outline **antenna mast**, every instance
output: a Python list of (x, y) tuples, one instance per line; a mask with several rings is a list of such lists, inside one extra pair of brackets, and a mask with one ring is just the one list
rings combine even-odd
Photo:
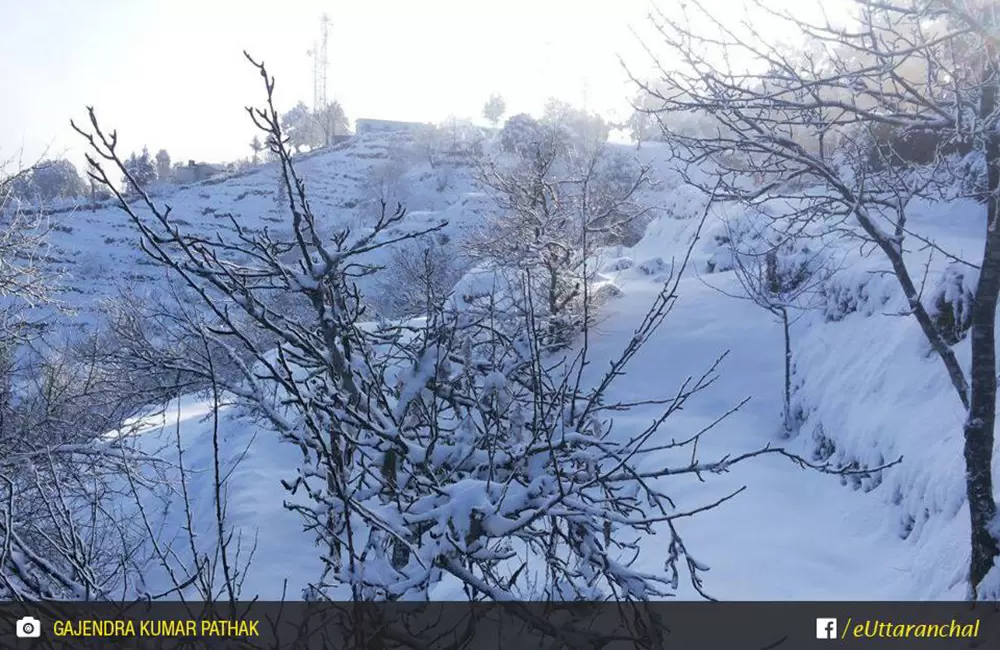
[(320, 19), (320, 38), (307, 53), (313, 60), (314, 94), (313, 101), (313, 110), (320, 110), (326, 107), (328, 103), (327, 86), (327, 72), (329, 64), (328, 51), (330, 17), (325, 12)]
[(312, 59), (314, 84), (313, 109), (317, 111), (326, 107), (328, 103), (327, 98), (327, 71), (329, 63), (328, 54), (329, 28), (331, 20), (325, 12), (320, 19), (321, 32), (319, 41), (314, 42), (313, 48), (307, 50), (307, 54)]

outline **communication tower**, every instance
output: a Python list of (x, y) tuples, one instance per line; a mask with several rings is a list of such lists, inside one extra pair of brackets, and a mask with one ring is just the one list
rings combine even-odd
[(308, 50), (307, 54), (312, 58), (313, 64), (314, 89), (313, 110), (323, 109), (328, 103), (327, 88), (327, 73), (329, 64), (328, 53), (329, 31), (331, 19), (325, 12), (320, 19), (320, 37), (312, 49)]

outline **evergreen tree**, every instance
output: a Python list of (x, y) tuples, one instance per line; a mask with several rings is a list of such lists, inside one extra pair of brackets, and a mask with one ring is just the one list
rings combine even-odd
[[(138, 187), (142, 188), (146, 187), (157, 179), (157, 170), (146, 146), (144, 147), (141, 154), (137, 155), (133, 152), (125, 162), (125, 169), (132, 177)], [(126, 176), (122, 181), (126, 187), (130, 186), (129, 180)]]

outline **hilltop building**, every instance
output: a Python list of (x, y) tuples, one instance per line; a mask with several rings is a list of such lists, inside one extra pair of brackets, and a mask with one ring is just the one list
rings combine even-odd
[(179, 165), (174, 167), (173, 174), (173, 181), (178, 184), (189, 184), (203, 181), (223, 173), (225, 170), (220, 166), (207, 163), (199, 163), (189, 159), (187, 165)]

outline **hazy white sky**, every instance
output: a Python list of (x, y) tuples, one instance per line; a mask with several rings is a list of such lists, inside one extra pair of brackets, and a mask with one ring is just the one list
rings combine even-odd
[[(261, 80), (241, 57), (243, 48), (265, 61), (278, 81), (279, 109), (287, 108), (300, 99), (312, 102), (312, 68), (307, 52), (319, 33), (319, 16), (326, 11), (332, 18), (328, 83), (331, 95), (342, 102), (351, 119), (362, 117), (439, 121), (451, 114), (478, 117), (484, 100), (495, 90), (507, 97), (509, 113), (539, 110), (546, 97), (558, 96), (600, 111), (619, 105), (634, 91), (626, 82), (615, 55), (646, 62), (628, 28), (644, 23), (648, 0), (271, 0), (0, 0), (0, 76), (4, 89), (0, 107), (0, 160), (22, 149), (30, 159), (48, 147), (51, 155), (66, 155), (79, 164), (83, 148), (67, 122), (85, 117), (85, 105), (94, 104), (104, 125), (117, 128), (125, 150), (166, 147), (175, 159), (221, 160), (249, 156), (248, 143), (254, 132), (242, 108), (261, 99)], [(659, 0), (664, 9), (673, 0)]]

